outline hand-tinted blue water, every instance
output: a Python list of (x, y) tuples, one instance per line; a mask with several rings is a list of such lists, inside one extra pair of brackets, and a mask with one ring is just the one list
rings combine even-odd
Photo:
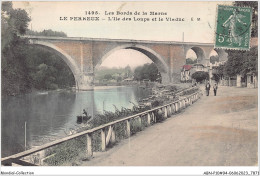
[(70, 129), (74, 129), (79, 126), (76, 122), (76, 116), (81, 115), (84, 109), (90, 114), (102, 113), (103, 109), (107, 111), (115, 111), (114, 105), (120, 109), (123, 107), (130, 108), (134, 105), (129, 102), (130, 101), (138, 105), (138, 100), (149, 97), (150, 93), (147, 89), (143, 89), (136, 87), (115, 87), (117, 88), (102, 89), (93, 91), (71, 92), (49, 92), (44, 94), (34, 93), (12, 97), (2, 97), (2, 120), (1, 127), (2, 131), (1, 138), (1, 147), (2, 157), (17, 153), (25, 150), (25, 121), (27, 124), (26, 133), (27, 149), (31, 146), (39, 145), (65, 136)]

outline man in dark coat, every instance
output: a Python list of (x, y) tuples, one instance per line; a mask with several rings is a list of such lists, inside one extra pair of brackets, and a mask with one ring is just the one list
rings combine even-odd
[(216, 83), (213, 85), (214, 95), (215, 96), (216, 96), (217, 90), (218, 87)]
[(206, 91), (206, 95), (209, 96), (210, 87), (211, 87), (209, 82), (208, 82), (205, 87)]

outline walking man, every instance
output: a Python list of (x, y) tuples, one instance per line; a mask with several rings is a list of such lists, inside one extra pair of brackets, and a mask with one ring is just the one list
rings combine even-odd
[(206, 89), (206, 95), (209, 96), (210, 87), (211, 87), (209, 82), (208, 80), (208, 84), (207, 82), (205, 89)]
[(214, 95), (215, 96), (216, 96), (217, 90), (218, 87), (216, 83), (215, 83), (213, 87)]

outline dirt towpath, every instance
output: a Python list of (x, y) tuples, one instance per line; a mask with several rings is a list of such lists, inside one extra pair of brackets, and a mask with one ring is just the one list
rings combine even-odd
[(82, 161), (81, 165), (88, 166), (257, 166), (258, 127), (257, 94), (257, 89), (238, 88), (230, 87), (219, 87), (218, 94), (215, 98), (211, 89), (210, 97), (204, 96), (194, 104), (186, 109), (182, 112), (169, 118), (164, 122), (156, 124), (117, 144), (112, 148), (105, 152), (96, 153), (90, 161)]

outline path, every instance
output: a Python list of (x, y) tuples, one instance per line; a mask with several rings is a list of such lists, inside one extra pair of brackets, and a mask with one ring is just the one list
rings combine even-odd
[(238, 88), (230, 87), (219, 87), (218, 94), (215, 98), (212, 90), (209, 97), (204, 96), (194, 104), (177, 115), (172, 116), (162, 123), (158, 123), (131, 137), (122, 141), (112, 148), (105, 152), (98, 153), (89, 161), (82, 161), (81, 165), (88, 166), (248, 166), (257, 165), (258, 126), (257, 105), (257, 89)]

